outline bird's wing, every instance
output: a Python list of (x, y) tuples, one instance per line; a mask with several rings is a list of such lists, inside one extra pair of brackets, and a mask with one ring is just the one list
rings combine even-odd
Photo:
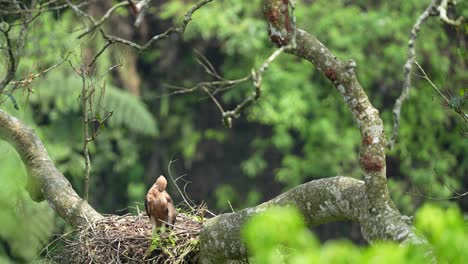
[(171, 224), (172, 225), (174, 225), (175, 224), (176, 216), (177, 213), (173, 204), (171, 203), (169, 203), (168, 206), (168, 213), (167, 222)]
[(166, 191), (164, 194), (166, 199), (168, 202), (168, 209), (167, 222), (173, 225), (174, 225), (176, 219), (176, 215), (177, 213), (173, 204), (172, 198), (170, 196)]
[(166, 192), (164, 192), (164, 196), (166, 199), (168, 203), (173, 203), (171, 196)]
[(145, 198), (144, 204), (145, 206), (145, 210), (149, 218), (150, 216), (148, 201), (148, 194)]

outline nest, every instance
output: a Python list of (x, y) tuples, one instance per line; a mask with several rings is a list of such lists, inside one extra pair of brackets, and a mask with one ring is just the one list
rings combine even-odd
[(198, 252), (198, 238), (202, 225), (202, 215), (178, 213), (174, 227), (163, 232), (159, 230), (153, 235), (151, 224), (146, 214), (141, 214), (137, 216), (127, 215), (121, 216), (109, 215), (98, 221), (86, 227), (80, 228), (76, 231), (74, 236), (70, 238), (64, 237), (60, 239), (64, 245), (50, 252), (48, 257), (59, 263), (194, 263), (193, 258)]

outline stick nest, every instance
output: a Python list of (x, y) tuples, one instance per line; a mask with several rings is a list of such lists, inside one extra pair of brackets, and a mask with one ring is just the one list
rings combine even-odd
[(202, 225), (203, 218), (200, 210), (195, 214), (178, 213), (174, 227), (163, 232), (159, 229), (153, 237), (152, 227), (146, 214), (141, 214), (137, 216), (127, 215), (122, 216), (110, 215), (86, 227), (78, 228), (72, 238), (64, 237), (60, 239), (65, 245), (61, 247), (58, 246), (47, 255), (58, 263), (194, 263), (193, 258), (198, 252), (198, 238)]

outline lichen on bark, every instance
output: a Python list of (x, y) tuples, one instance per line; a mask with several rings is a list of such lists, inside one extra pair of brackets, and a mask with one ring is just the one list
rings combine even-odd
[(363, 237), (371, 243), (378, 240), (390, 240), (404, 243), (424, 243), (424, 240), (415, 235), (408, 217), (401, 215), (394, 205), (388, 193), (386, 175), (385, 150), (387, 141), (384, 133), (383, 124), (378, 111), (372, 104), (356, 77), (357, 64), (353, 60), (341, 61), (313, 35), (299, 29), (291, 29), (288, 1), (280, 0), (264, 0), (264, 7), (265, 16), (269, 25), (268, 34), (272, 42), (279, 46), (286, 45), (290, 42), (291, 32), (295, 32), (295, 47), (288, 48), (287, 52), (309, 61), (332, 82), (344, 100), (356, 122), (361, 133), (360, 164), (363, 171), (364, 182), (344, 177), (329, 178), (310, 182), (299, 186), (261, 205), (235, 213), (221, 215), (209, 220), (202, 230), (200, 259), (202, 263), (209, 262), (214, 259), (219, 263), (228, 259), (239, 259), (247, 257), (244, 244), (233, 243), (229, 253), (221, 242), (240, 239), (239, 234), (243, 224), (251, 217), (251, 213), (256, 213), (272, 205), (293, 205), (299, 208), (305, 218), (308, 225), (313, 226), (333, 221), (346, 220), (354, 221), (360, 224)]

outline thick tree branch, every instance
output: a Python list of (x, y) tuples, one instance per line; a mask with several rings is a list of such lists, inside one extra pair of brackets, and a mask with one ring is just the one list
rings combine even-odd
[(368, 210), (369, 202), (366, 195), (364, 182), (348, 177), (332, 177), (313, 181), (296, 187), (263, 204), (234, 213), (224, 214), (208, 220), (205, 224), (200, 235), (200, 246), (199, 263), (223, 263), (230, 259), (243, 259), (249, 256), (241, 237), (241, 230), (246, 221), (255, 214), (259, 213), (272, 206), (285, 206), (292, 205), (298, 208), (302, 213), (308, 226), (312, 227), (326, 223), (344, 220), (358, 222), (361, 226), (362, 233), (368, 241), (383, 240), (398, 241), (402, 243), (422, 241), (413, 234), (409, 218), (400, 215), (398, 211), (390, 207), (380, 210), (376, 215)]
[(377, 240), (390, 240), (402, 243), (421, 243), (425, 242), (414, 235), (409, 218), (400, 214), (389, 197), (387, 187), (385, 158), (386, 138), (383, 129), (383, 124), (378, 111), (370, 102), (364, 90), (359, 83), (356, 77), (356, 63), (352, 60), (345, 62), (338, 59), (318, 40), (312, 35), (302, 30), (294, 29), (289, 18), (289, 1), (281, 0), (264, 0), (266, 18), (269, 23), (269, 37), (279, 48), (295, 41), (290, 38), (295, 37), (296, 46), (287, 51), (310, 62), (332, 82), (343, 98), (357, 123), (361, 133), (360, 163), (364, 173), (364, 182), (344, 177), (338, 177), (314, 181), (297, 187), (264, 204), (235, 213), (221, 215), (209, 220), (204, 226), (200, 236), (201, 241), (200, 263), (221, 263), (228, 259), (241, 259), (247, 257), (245, 245), (241, 242), (240, 231), (244, 223), (254, 214), (262, 211), (270, 205), (295, 205), (301, 210), (308, 224), (312, 226), (332, 221), (345, 220), (357, 221), (360, 225), (363, 236), (370, 242)]
[(360, 129), (361, 135), (360, 163), (364, 173), (364, 180), (366, 184), (366, 190), (371, 199), (375, 201), (375, 204), (380, 204), (380, 201), (387, 200), (388, 196), (385, 168), (385, 148), (386, 140), (383, 128), (383, 123), (379, 116), (378, 110), (372, 106), (365, 92), (355, 77), (356, 63), (351, 60), (346, 63), (339, 60), (321, 43), (312, 35), (302, 30), (298, 30), (297, 39), (297, 49), (293, 50), (293, 54), (311, 61), (335, 86), (341, 95), (351, 111)]
[(46, 200), (53, 209), (68, 223), (74, 226), (83, 225), (101, 218), (101, 215), (94, 210), (86, 201), (83, 201), (73, 189), (70, 183), (54, 165), (41, 141), (33, 130), (22, 122), (0, 109), (0, 138), (6, 141), (14, 147), (23, 161), (27, 170), (28, 176), (28, 182), (26, 188), (33, 200), (38, 201)]

